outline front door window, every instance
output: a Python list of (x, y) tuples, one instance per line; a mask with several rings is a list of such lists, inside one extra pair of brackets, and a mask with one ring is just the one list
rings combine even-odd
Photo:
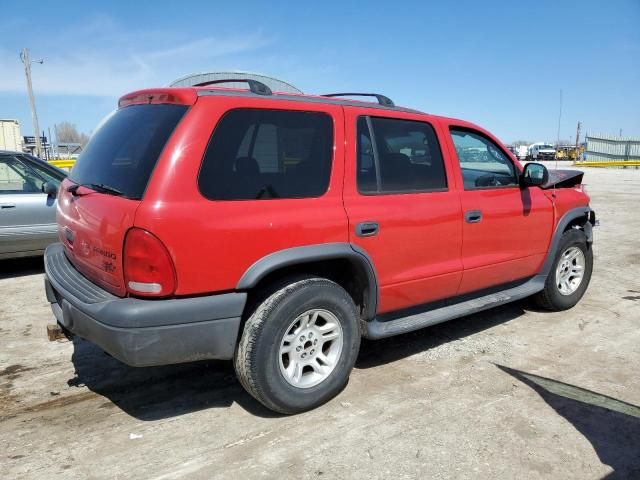
[(518, 186), (518, 179), (514, 164), (508, 157), (492, 140), (477, 132), (453, 128), (451, 134), (461, 167), (465, 190)]

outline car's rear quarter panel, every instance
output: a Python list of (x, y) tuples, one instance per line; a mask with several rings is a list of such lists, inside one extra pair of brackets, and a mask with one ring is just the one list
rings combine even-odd
[[(176, 295), (191, 295), (217, 291), (233, 290), (243, 273), (256, 261), (269, 254), (283, 249), (305, 245), (348, 241), (347, 220), (342, 201), (344, 165), (344, 148), (335, 148), (344, 144), (343, 112), (341, 106), (263, 99), (216, 96), (201, 96), (177, 128), (159, 160), (135, 219), (136, 226), (149, 230), (165, 244), (175, 262), (177, 281)], [(206, 148), (214, 128), (226, 111), (237, 108), (255, 108), (258, 101), (266, 108), (324, 112), (332, 116), (334, 125), (334, 153), (329, 189), (322, 197), (310, 199), (291, 199), (216, 201), (206, 199), (198, 190), (198, 174)]]

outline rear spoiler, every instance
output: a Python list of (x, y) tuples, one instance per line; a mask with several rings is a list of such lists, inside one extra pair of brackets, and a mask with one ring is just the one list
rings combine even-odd
[(148, 89), (136, 91), (125, 95), (119, 99), (118, 106), (120, 108), (134, 104), (170, 104), (193, 105), (197, 99), (197, 94), (194, 89), (184, 88), (161, 88), (157, 89)]

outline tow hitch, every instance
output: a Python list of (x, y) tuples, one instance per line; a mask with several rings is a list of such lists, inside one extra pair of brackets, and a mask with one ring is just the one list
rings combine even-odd
[(46, 326), (47, 330), (47, 334), (49, 341), (58, 341), (71, 340), (73, 336), (71, 332), (61, 326), (61, 325), (57, 323), (55, 324), (49, 324)]

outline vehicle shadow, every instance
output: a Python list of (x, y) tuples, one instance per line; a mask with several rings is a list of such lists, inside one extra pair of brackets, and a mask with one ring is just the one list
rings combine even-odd
[(500, 365), (495, 366), (533, 389), (547, 404), (568, 421), (591, 443), (601, 462), (613, 468), (613, 472), (605, 477), (607, 480), (640, 478), (640, 407), (566, 383), (513, 369)]
[[(75, 368), (75, 376), (67, 381), (69, 387), (85, 387), (109, 400), (102, 408), (116, 406), (135, 418), (146, 421), (173, 417), (207, 408), (224, 408), (236, 403), (252, 414), (267, 418), (273, 418), (281, 416), (267, 409), (245, 392), (237, 379), (231, 361), (205, 361), (157, 367), (134, 368), (126, 365), (108, 355), (95, 345), (78, 337), (74, 337), (72, 361)], [(525, 313), (520, 303), (515, 303), (415, 332), (374, 342), (363, 341), (356, 368), (369, 368), (396, 360), (478, 332), (516, 318)]]
[(135, 418), (146, 421), (174, 417), (208, 408), (229, 407), (235, 402), (254, 415), (267, 418), (280, 416), (267, 409), (245, 392), (236, 377), (231, 362), (217, 361), (204, 361), (165, 366), (137, 368), (129, 366), (113, 358), (93, 344), (78, 337), (74, 337), (72, 361), (75, 368), (75, 376), (66, 383), (71, 387), (84, 387), (108, 399), (111, 403), (102, 404), (102, 409), (116, 406)]
[(44, 272), (44, 264), (42, 255), (35, 257), (29, 257), (12, 259), (0, 260), (0, 279), (12, 278), (16, 278), (29, 275), (39, 274)]
[(375, 367), (430, 350), (446, 343), (470, 336), (495, 326), (515, 319), (525, 314), (524, 301), (520, 301), (497, 307), (488, 310), (435, 325), (431, 327), (389, 338), (372, 341), (363, 339), (358, 360), (355, 367), (361, 369)]

